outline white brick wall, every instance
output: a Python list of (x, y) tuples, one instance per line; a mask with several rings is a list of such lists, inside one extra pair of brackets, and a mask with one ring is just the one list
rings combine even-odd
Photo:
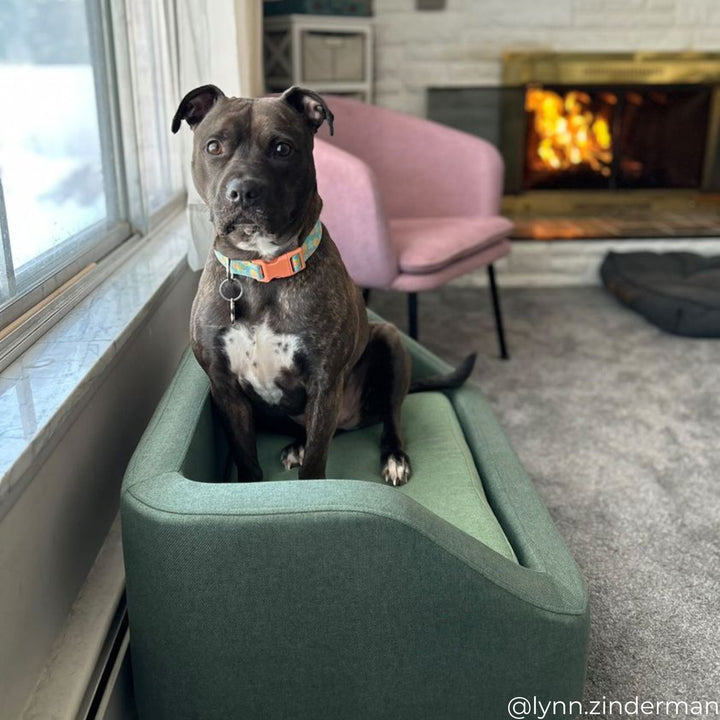
[(377, 77), (376, 100), (379, 104), (423, 117), (426, 109), (425, 89), (429, 86), (461, 84), (493, 85), (500, 82), (502, 52), (509, 49), (546, 49), (560, 51), (629, 51), (642, 50), (675, 51), (691, 50), (720, 51), (720, 0), (448, 0), (445, 11), (415, 11), (415, 0), (375, 0)]

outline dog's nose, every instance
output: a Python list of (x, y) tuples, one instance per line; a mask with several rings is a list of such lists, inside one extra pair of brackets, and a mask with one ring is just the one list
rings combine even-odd
[(230, 202), (246, 206), (255, 204), (262, 196), (264, 192), (264, 186), (258, 181), (251, 178), (234, 178), (227, 184), (226, 193), (226, 197)]

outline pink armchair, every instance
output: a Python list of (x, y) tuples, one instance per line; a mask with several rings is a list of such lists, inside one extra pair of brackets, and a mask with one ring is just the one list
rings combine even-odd
[(487, 267), (501, 357), (508, 358), (493, 262), (509, 253), (511, 222), (499, 214), (504, 168), (499, 152), (488, 142), (432, 122), (346, 98), (332, 96), (325, 98), (335, 116), (335, 136), (315, 142), (315, 156), (319, 191), (324, 203), (322, 219), (331, 233), (355, 282), (363, 288), (391, 289), (408, 292), (409, 334), (417, 339), (417, 292), (438, 287), (454, 278), (481, 267)]

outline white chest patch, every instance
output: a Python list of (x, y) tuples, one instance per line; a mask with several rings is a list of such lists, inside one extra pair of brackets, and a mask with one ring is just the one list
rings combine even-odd
[(277, 385), (276, 380), (283, 369), (291, 369), (295, 353), (300, 347), (300, 341), (297, 335), (279, 334), (272, 331), (266, 321), (261, 324), (252, 326), (241, 324), (231, 327), (224, 337), (225, 351), (230, 363), (231, 370), (237, 377), (240, 382), (249, 384), (264, 401), (270, 404), (278, 404), (282, 398), (283, 390)]

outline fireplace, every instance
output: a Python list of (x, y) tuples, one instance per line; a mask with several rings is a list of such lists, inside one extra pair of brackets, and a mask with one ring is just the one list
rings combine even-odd
[(485, 138), (499, 146), (505, 161), (505, 191), (502, 210), (516, 222), (516, 237), (530, 239), (632, 237), (681, 237), (720, 236), (720, 53), (592, 53), (508, 52), (503, 57), (502, 84), (492, 87), (452, 87), (428, 88), (428, 116)]
[(617, 54), (507, 53), (503, 63), (503, 86), (518, 89), (502, 111), (514, 115), (501, 139), (513, 186), (507, 188), (511, 192), (539, 190), (720, 190), (717, 146), (720, 75), (720, 55), (699, 54)]

